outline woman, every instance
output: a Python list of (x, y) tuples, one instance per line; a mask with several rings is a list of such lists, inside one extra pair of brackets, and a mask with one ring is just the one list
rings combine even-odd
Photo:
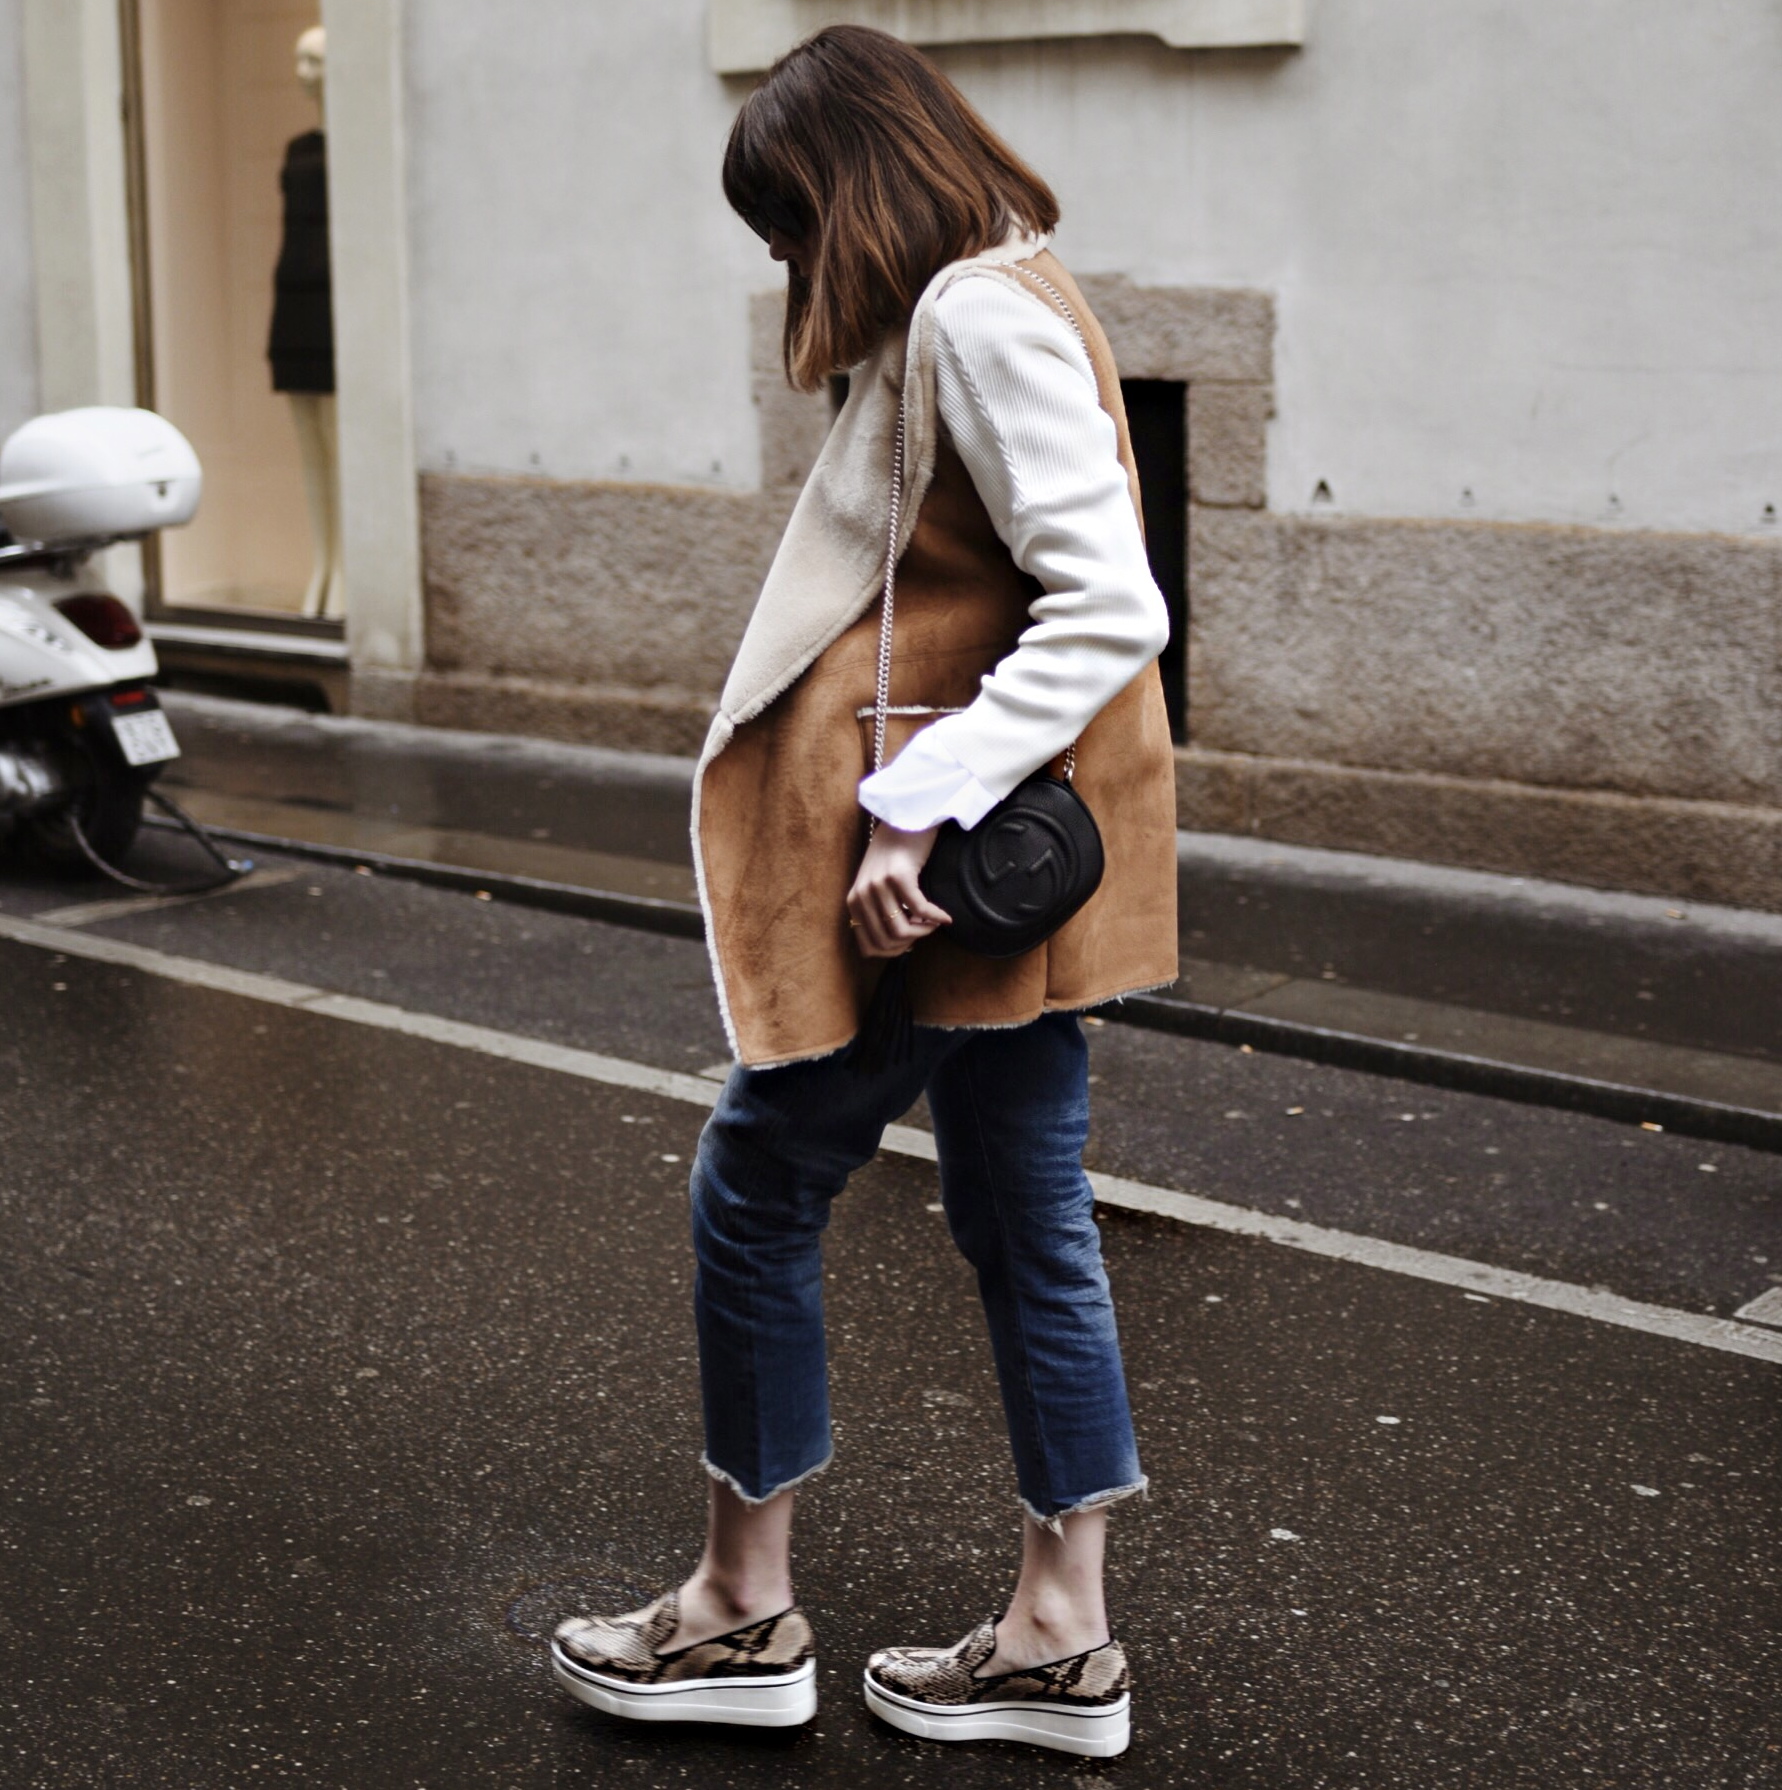
[[(927, 1092), (949, 1228), (979, 1276), (1024, 1508), (1021, 1574), (1006, 1612), (949, 1649), (889, 1648), (867, 1665), (867, 1703), (894, 1726), (942, 1740), (1000, 1736), (1097, 1756), (1123, 1750), (1128, 1730), (1127, 1663), (1108, 1629), (1101, 1579), (1107, 1507), (1143, 1488), (1082, 1154), (1089, 1112), (1081, 1009), (1175, 976), (1173, 767), (1157, 659), (1168, 617), (1146, 564), (1117, 375), (1102, 332), (1046, 246), (1057, 200), (926, 59), (883, 33), (835, 26), (789, 52), (740, 110), (725, 154), (725, 195), (790, 270), (784, 349), (788, 378), (807, 391), (849, 368), (849, 393), (785, 534), (732, 670), (695, 784), (695, 847), (720, 1000), (739, 1062), (703, 1135), (692, 1182), (698, 1326), (710, 1489), (707, 1548), (688, 1582), (641, 1613), (565, 1622), (553, 1650), (558, 1679), (584, 1700), (621, 1715), (785, 1725), (815, 1711), (812, 1631), (791, 1597), (789, 1538), (795, 1486), (830, 1459), (819, 1250), (830, 1203), (893, 1120)], [(942, 823), (973, 827), (1024, 779), (1074, 746), (1074, 778), (1102, 833), (1107, 869), (1095, 897), (1044, 945), (996, 962), (961, 951), (917, 881)], [(886, 962), (904, 956), (915, 1029), (907, 1049), (883, 1064), (850, 1049)], [(899, 491), (886, 765), (874, 773), (875, 684), (895, 482)]]

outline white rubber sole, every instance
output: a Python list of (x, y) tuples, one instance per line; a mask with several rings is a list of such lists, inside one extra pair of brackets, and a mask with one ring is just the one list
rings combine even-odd
[(817, 1706), (814, 1659), (788, 1674), (766, 1677), (697, 1679), (653, 1685), (632, 1684), (594, 1671), (572, 1660), (553, 1642), (551, 1654), (553, 1674), (569, 1695), (609, 1715), (633, 1720), (719, 1723), (760, 1727), (798, 1726), (814, 1718)]
[(1130, 1741), (1130, 1697), (1124, 1694), (1116, 1703), (1091, 1710), (1016, 1702), (956, 1707), (921, 1703), (884, 1688), (867, 1672), (864, 1681), (865, 1702), (874, 1715), (902, 1731), (926, 1739), (953, 1742), (994, 1739), (1021, 1742), (1081, 1756), (1110, 1757), (1126, 1751)]

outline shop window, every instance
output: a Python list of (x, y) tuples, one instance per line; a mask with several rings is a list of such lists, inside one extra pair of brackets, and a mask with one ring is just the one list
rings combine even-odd
[[(204, 610), (241, 623), (260, 615), (338, 616), (340, 604), (332, 351), (318, 0), (136, 0), (124, 13), (140, 98), (136, 129), (136, 239), (147, 277), (138, 280), (143, 398), (188, 434), (203, 464), (206, 491), (195, 523), (160, 538), (152, 599), (158, 609)], [(279, 356), (268, 359), (274, 329), (275, 270), (280, 311)], [(300, 75), (298, 40), (310, 32), (309, 58)]]

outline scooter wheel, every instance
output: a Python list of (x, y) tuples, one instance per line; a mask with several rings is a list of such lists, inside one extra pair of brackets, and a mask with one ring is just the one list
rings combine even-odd
[[(141, 824), (144, 804), (144, 782), (95, 763), (84, 754), (68, 767), (76, 793), (71, 807), (92, 850), (109, 864), (117, 864), (133, 844)], [(33, 817), (23, 824), (33, 855), (48, 868), (59, 873), (83, 873), (92, 868), (75, 837), (68, 807)]]

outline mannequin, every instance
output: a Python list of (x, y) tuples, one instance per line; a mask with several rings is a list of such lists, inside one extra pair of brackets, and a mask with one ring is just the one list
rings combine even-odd
[(340, 553), (335, 386), (328, 235), (325, 137), (321, 124), (324, 110), (325, 36), (321, 26), (304, 31), (296, 44), (296, 77), (318, 108), (318, 127), (290, 141), (282, 170), (283, 238), (274, 280), (275, 294), (268, 350), (274, 390), (287, 394), (300, 449), (314, 552), (313, 571), (303, 601), (304, 615), (337, 618), (345, 613)]

